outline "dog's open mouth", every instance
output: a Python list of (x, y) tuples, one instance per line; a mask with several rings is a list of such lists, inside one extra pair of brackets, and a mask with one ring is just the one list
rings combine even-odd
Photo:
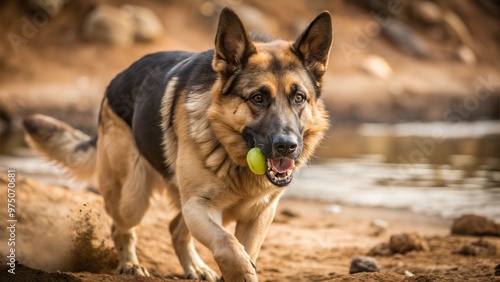
[(292, 181), (293, 175), (293, 171), (295, 167), (295, 162), (293, 159), (285, 158), (279, 159), (267, 159), (267, 172), (266, 174), (269, 180), (275, 185), (281, 187), (288, 185)]

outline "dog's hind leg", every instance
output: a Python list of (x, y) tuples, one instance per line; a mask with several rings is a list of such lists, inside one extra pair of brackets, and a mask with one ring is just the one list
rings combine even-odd
[(113, 224), (111, 229), (112, 233), (112, 237), (118, 254), (120, 264), (117, 270), (117, 274), (128, 274), (144, 276), (149, 276), (149, 274), (145, 267), (140, 265), (135, 251), (135, 247), (137, 239), (136, 234), (134, 228), (127, 230), (121, 230), (117, 228), (115, 224)]
[(147, 184), (147, 182), (136, 179), (132, 180), (133, 177), (142, 177), (136, 173), (129, 173), (123, 183), (122, 182), (119, 175), (114, 171), (103, 157), (98, 157), (99, 183), (99, 187), (103, 196), (106, 210), (113, 220), (112, 233), (112, 237), (119, 260), (119, 265), (117, 269), (117, 274), (129, 274), (145, 276), (150, 276), (145, 268), (139, 264), (135, 249), (137, 238), (134, 227), (139, 224), (149, 205), (149, 195), (137, 194), (135, 200), (130, 194), (139, 188), (147, 189), (144, 187), (139, 187), (136, 185)]
[(107, 161), (106, 156), (98, 156), (98, 169), (99, 175), (98, 182), (99, 188), (103, 197), (106, 211), (112, 217), (113, 223), (111, 230), (112, 238), (118, 255), (119, 265), (117, 269), (117, 273), (122, 274), (132, 274), (145, 276), (149, 276), (147, 270), (139, 264), (135, 249), (137, 239), (134, 228), (140, 221), (148, 206), (140, 206), (136, 207), (137, 213), (132, 217), (124, 217), (122, 210), (128, 205), (124, 201), (123, 193), (126, 189), (130, 189), (130, 185), (120, 183), (120, 177), (111, 168)]
[[(118, 199), (119, 203), (113, 200), (105, 199), (107, 204), (113, 205), (112, 210), (113, 223), (112, 230), (112, 236), (119, 259), (120, 264), (117, 270), (117, 274), (129, 274), (145, 276), (149, 276), (148, 272), (144, 267), (140, 265), (136, 253), (136, 244), (137, 238), (134, 227), (139, 224), (143, 217), (149, 206), (149, 195), (148, 191), (151, 184), (147, 179), (147, 175), (145, 175), (143, 169), (139, 168), (140, 164), (136, 164), (133, 169), (133, 172), (127, 175), (127, 178), (121, 187), (121, 192)], [(139, 159), (138, 163), (142, 162)]]
[(101, 112), (101, 123), (99, 127), (99, 135), (97, 147), (97, 167), (99, 188), (103, 197), (106, 211), (113, 218), (112, 236), (119, 259), (118, 273), (149, 276), (147, 270), (139, 264), (135, 249), (137, 239), (134, 227), (140, 223), (149, 206), (151, 193), (154, 186), (160, 185), (161, 178), (138, 152), (130, 128), (110, 110), (105, 100)]
[(172, 240), (173, 246), (183, 268), (185, 273), (185, 278), (190, 279), (198, 279), (212, 281), (218, 281), (218, 274), (207, 266), (201, 259), (196, 251), (193, 243), (193, 239), (185, 223), (181, 213), (179, 212), (170, 224), (170, 231), (172, 235)]

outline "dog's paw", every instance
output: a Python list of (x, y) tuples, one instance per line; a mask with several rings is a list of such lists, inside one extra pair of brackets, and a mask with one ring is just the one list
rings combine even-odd
[(120, 265), (117, 269), (117, 274), (127, 274), (141, 276), (150, 277), (149, 273), (146, 268), (138, 264), (127, 263)]
[(189, 270), (186, 274), (186, 279), (196, 279), (210, 281), (220, 281), (219, 277), (217, 273), (206, 266), (196, 266)]
[(257, 282), (258, 278), (255, 265), (250, 258), (241, 245), (241, 249), (237, 252), (232, 253), (226, 252), (217, 253), (214, 257), (220, 268), (223, 276), (223, 281), (240, 282)]
[[(233, 281), (250, 282), (258, 282), (258, 278), (256, 274), (252, 274), (248, 273), (242, 276), (228, 278), (227, 281)], [(223, 276), (219, 281), (225, 282), (226, 280)]]

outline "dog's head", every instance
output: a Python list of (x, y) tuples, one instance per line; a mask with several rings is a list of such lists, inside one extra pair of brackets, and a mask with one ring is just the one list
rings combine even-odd
[(252, 40), (238, 16), (228, 7), (221, 12), (215, 43), (215, 51), (213, 67), (219, 74), (219, 80), (213, 93), (209, 116), (215, 133), (226, 149), (232, 160), (242, 166), (247, 166), (246, 155), (250, 148), (259, 147), (266, 158), (267, 177), (275, 186), (285, 186), (291, 182), (295, 168), (308, 160), (319, 143), (328, 127), (327, 115), (320, 97), (322, 77), (326, 70), (333, 37), (331, 19), (329, 12), (322, 12), (309, 26), (295, 42), (279, 40)]

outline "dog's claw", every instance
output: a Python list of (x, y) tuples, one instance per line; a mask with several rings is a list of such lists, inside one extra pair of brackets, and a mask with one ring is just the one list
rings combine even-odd
[(218, 274), (214, 271), (208, 268), (202, 267), (204, 268), (200, 267), (193, 270), (190, 272), (186, 273), (186, 278), (189, 279), (197, 279), (209, 281), (220, 281), (219, 278)]

